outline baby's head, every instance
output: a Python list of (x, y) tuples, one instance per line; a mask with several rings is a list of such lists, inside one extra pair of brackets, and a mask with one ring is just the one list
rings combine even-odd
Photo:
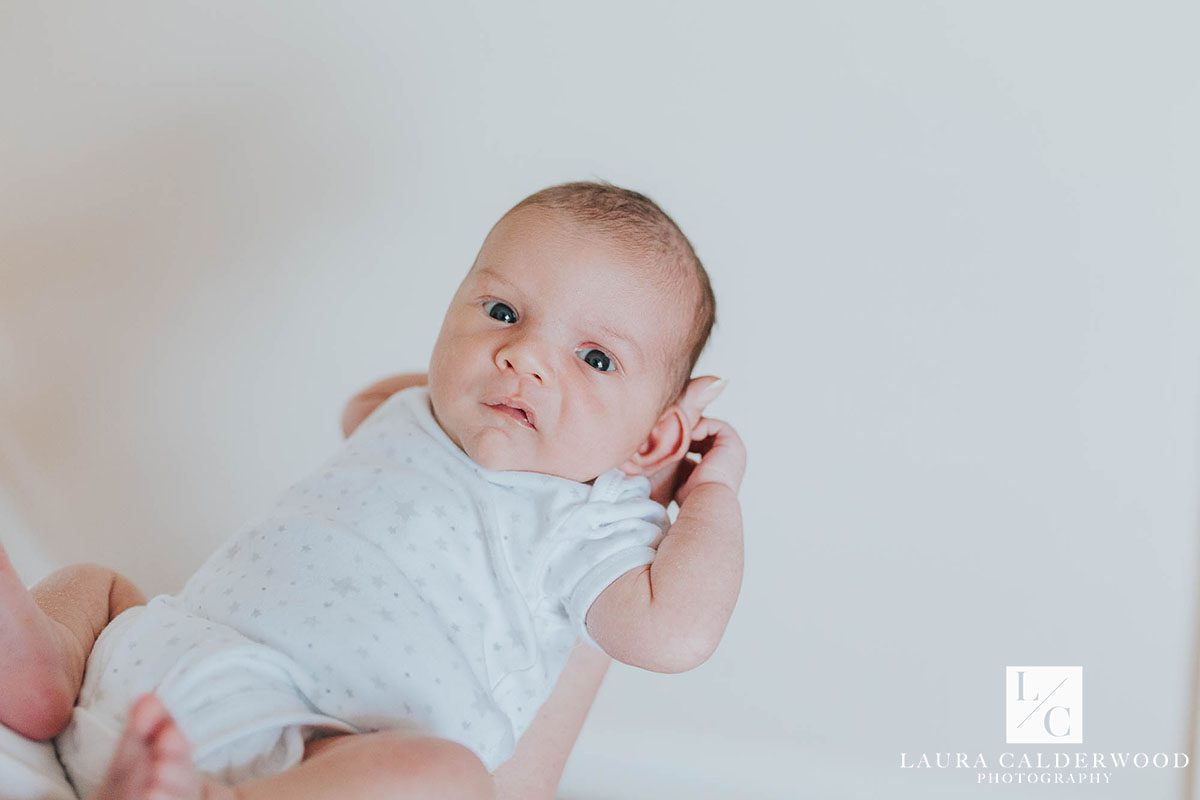
[(514, 206), (491, 230), (448, 309), (429, 366), (429, 386), (434, 415), (446, 434), (472, 459), (487, 469), (533, 471), (585, 482), (616, 466), (633, 475), (650, 473), (681, 456), (678, 440), (689, 433), (678, 403), (715, 320), (715, 302), (707, 275), (685, 235), (654, 202), (640, 194), (605, 183), (569, 183), (539, 191)]

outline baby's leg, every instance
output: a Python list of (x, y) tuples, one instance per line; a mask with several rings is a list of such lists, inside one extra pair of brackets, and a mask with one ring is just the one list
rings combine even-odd
[(130, 607), (145, 603), (145, 597), (127, 580), (108, 569), (94, 565), (75, 565), (56, 572), (28, 591), (11, 565), (4, 548), (0, 545), (0, 722), (28, 738), (42, 740), (54, 737), (67, 725), (80, 687), (86, 662), (98, 634), (113, 617)]
[(301, 763), (283, 773), (231, 787), (201, 778), (191, 762), (188, 744), (161, 702), (152, 693), (139, 698), (129, 713), (129, 720), (102, 787), (87, 800), (313, 800), (371, 800), (375, 798), (391, 800), (494, 800), (493, 780), (481, 761), (465, 747), (447, 740), (385, 732), (342, 736), (310, 742)]
[(373, 733), (345, 735), (309, 742), (302, 762), (283, 773), (238, 786), (235, 791), (237, 800), (316, 800), (333, 797), (357, 800), (439, 800), (446, 797), (461, 800), (495, 800), (494, 780), (482, 762), (466, 747), (445, 739), (386, 731)]

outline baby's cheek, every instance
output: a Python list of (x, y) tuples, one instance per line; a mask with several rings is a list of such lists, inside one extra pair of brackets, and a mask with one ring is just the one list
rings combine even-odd
[(571, 426), (565, 430), (561, 430), (550, 444), (555, 454), (555, 460), (559, 465), (558, 474), (573, 477), (578, 480), (590, 479), (611, 466), (608, 462), (613, 458), (611, 452), (614, 446), (614, 440), (606, 433), (603, 421), (593, 419)]

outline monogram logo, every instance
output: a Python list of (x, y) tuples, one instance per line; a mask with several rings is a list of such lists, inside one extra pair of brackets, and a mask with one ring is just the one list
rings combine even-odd
[(1006, 742), (1011, 744), (1082, 743), (1083, 727), (1082, 695), (1083, 691), (1082, 666), (1052, 666), (1048, 667), (1008, 666), (1006, 672)]

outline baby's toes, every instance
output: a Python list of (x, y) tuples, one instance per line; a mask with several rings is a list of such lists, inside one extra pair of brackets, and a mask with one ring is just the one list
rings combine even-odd
[(185, 737), (173, 719), (167, 717), (155, 733), (153, 748), (156, 760), (164, 762), (183, 762), (190, 765), (190, 746)]
[(178, 767), (165, 767), (157, 770), (149, 783), (149, 789), (146, 794), (146, 800), (200, 800), (202, 793), (201, 789), (202, 785), (194, 773)]
[(148, 693), (140, 696), (131, 707), (128, 717), (128, 731), (139, 738), (149, 740), (155, 732), (164, 722), (170, 720), (170, 714), (155, 693)]
[(150, 795), (152, 799), (190, 800), (202, 796), (202, 783), (191, 759), (189, 743), (173, 720), (168, 717), (155, 733), (152, 748), (153, 763)]

